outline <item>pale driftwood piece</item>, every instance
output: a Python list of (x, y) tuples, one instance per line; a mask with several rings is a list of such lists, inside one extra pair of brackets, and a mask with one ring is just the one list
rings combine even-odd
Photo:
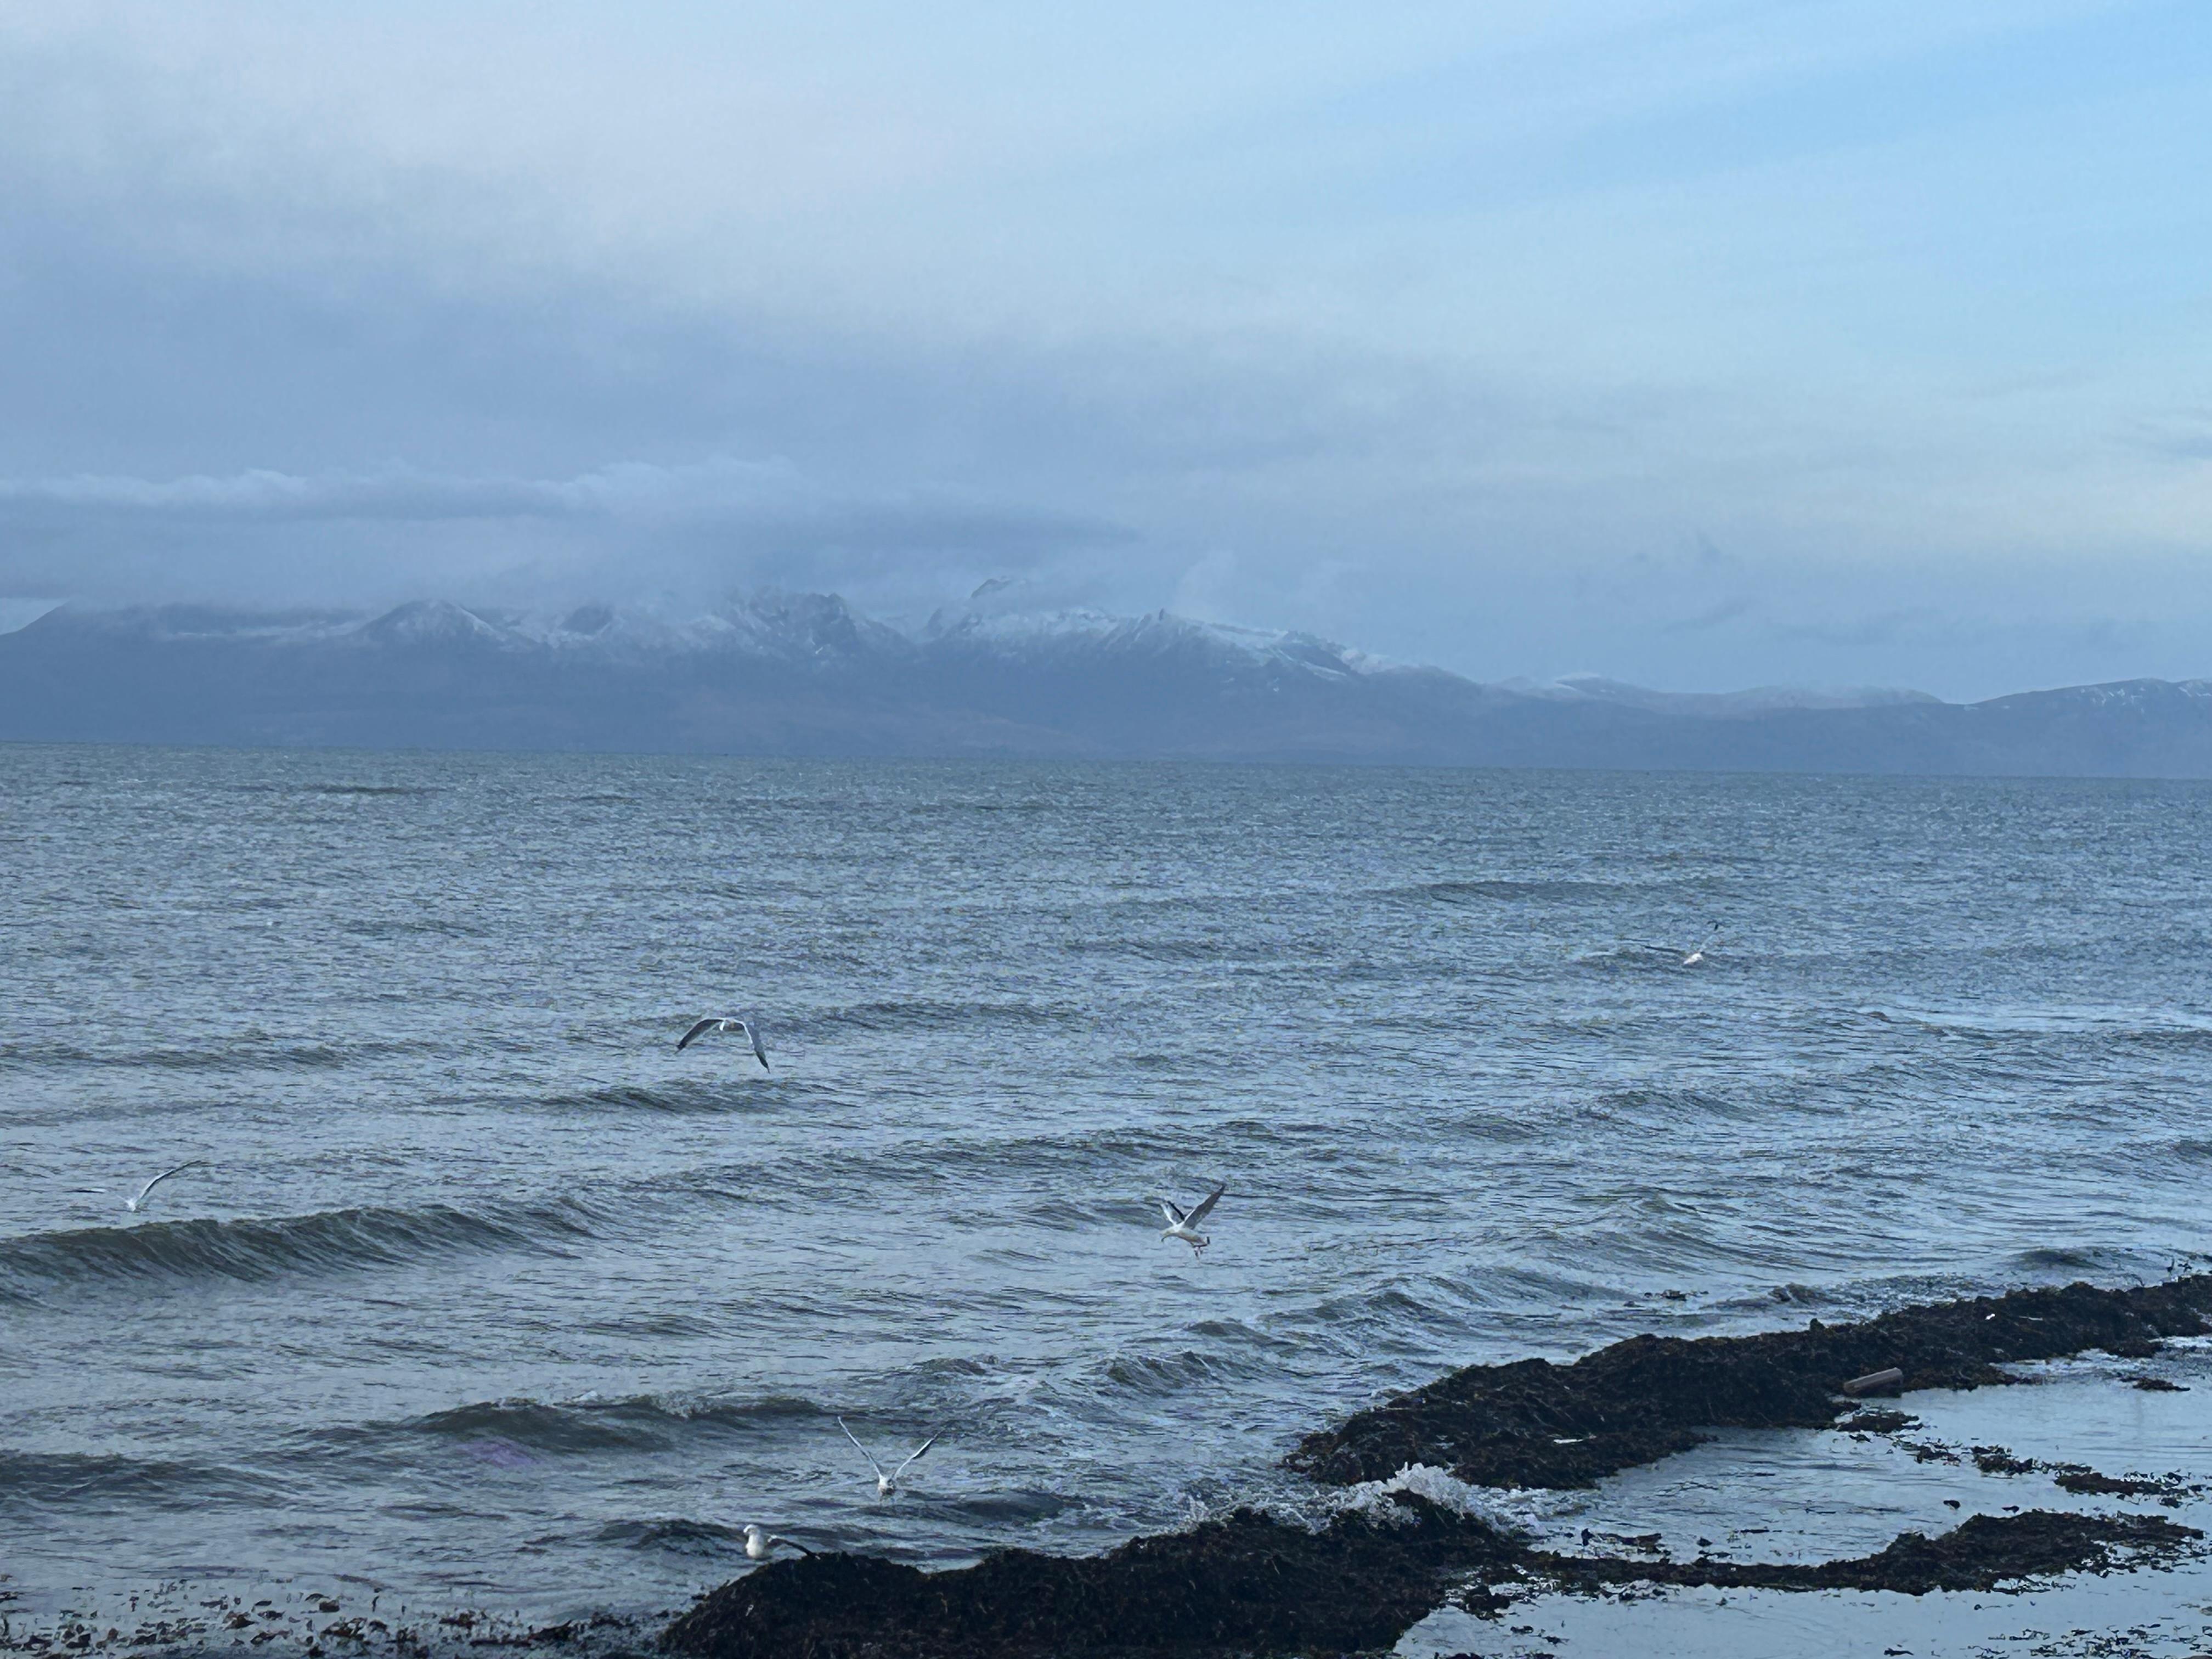
[(1850, 1380), (1842, 1384), (1842, 1392), (1855, 1396), (1901, 1386), (1905, 1376), (1900, 1368), (1892, 1367)]

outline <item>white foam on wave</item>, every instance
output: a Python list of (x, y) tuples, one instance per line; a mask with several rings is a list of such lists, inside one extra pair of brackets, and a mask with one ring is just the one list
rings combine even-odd
[(1419, 1463), (1407, 1465), (1388, 1480), (1358, 1483), (1338, 1494), (1334, 1511), (1358, 1510), (1385, 1520), (1404, 1512), (1393, 1500), (1401, 1493), (1417, 1497), (1449, 1512), (1473, 1518), (1512, 1537), (1528, 1537), (1563, 1509), (1572, 1507), (1572, 1494), (1516, 1490), (1510, 1492), (1470, 1486), (1441, 1468)]
[(1414, 1514), (1395, 1500), (1401, 1494), (1417, 1497), (1451, 1514), (1470, 1517), (1515, 1538), (1529, 1538), (1559, 1514), (1577, 1509), (1588, 1494), (1532, 1491), (1506, 1492), (1469, 1486), (1440, 1467), (1417, 1463), (1406, 1466), (1388, 1480), (1366, 1481), (1340, 1489), (1294, 1486), (1264, 1494), (1207, 1496), (1187, 1490), (1179, 1495), (1182, 1511), (1167, 1530), (1188, 1532), (1243, 1507), (1256, 1509), (1278, 1521), (1319, 1532), (1343, 1514), (1358, 1513), (1385, 1524), (1412, 1524)]

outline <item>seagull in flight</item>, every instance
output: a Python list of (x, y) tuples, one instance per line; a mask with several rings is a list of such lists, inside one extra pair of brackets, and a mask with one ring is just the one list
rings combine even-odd
[(677, 1043), (679, 1052), (705, 1035), (738, 1031), (744, 1034), (763, 1069), (769, 1069), (769, 1061), (757, 1031), (744, 1019), (733, 1017), (714, 1017), (699, 1019)]
[(135, 1197), (126, 1198), (125, 1206), (128, 1212), (139, 1213), (147, 1204), (149, 1195), (156, 1186), (173, 1176), (185, 1170), (207, 1166), (207, 1160), (195, 1158), (157, 1175), (144, 1183)]
[(1721, 922), (1715, 921), (1705, 938), (1684, 957), (1680, 965), (1686, 967), (1697, 965), (1705, 960), (1707, 952), (1717, 942), (1723, 930)]
[(880, 1498), (889, 1498), (896, 1495), (898, 1482), (908, 1467), (925, 1454), (941, 1436), (934, 1434), (905, 1459), (894, 1471), (887, 1473), (854, 1435), (841, 1416), (836, 1419), (841, 1429), (868, 1462), (876, 1475), (878, 1491)]
[(781, 1535), (771, 1534), (757, 1524), (747, 1524), (743, 1529), (745, 1537), (744, 1552), (749, 1559), (757, 1561), (768, 1560), (776, 1545), (786, 1545), (811, 1557), (814, 1553), (805, 1546)]
[(1211, 1241), (1196, 1230), (1213, 1209), (1225, 1192), (1225, 1181), (1192, 1210), (1186, 1212), (1171, 1201), (1160, 1200), (1160, 1208), (1170, 1224), (1161, 1234), (1162, 1241), (1177, 1237), (1193, 1247), (1194, 1260)]

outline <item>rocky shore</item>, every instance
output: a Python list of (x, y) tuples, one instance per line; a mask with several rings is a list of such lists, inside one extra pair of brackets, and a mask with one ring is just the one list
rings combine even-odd
[[(1318, 1528), (1248, 1510), (1086, 1558), (1003, 1550), (968, 1568), (935, 1572), (848, 1553), (775, 1562), (707, 1594), (662, 1632), (663, 1649), (697, 1659), (1036, 1659), (1048, 1656), (1261, 1656), (1385, 1650), (1423, 1616), (1447, 1602), (1477, 1613), (1504, 1605), (1501, 1589), (1539, 1583), (1569, 1591), (1634, 1583), (1778, 1589), (1984, 1590), (2051, 1575), (2142, 1567), (2191, 1550), (2202, 1534), (2163, 1516), (2042, 1511), (1974, 1516), (1934, 1537), (1910, 1531), (1868, 1556), (1805, 1564), (1651, 1559), (1644, 1553), (1547, 1552), (1449, 1499), (1448, 1482), (1402, 1482), (1375, 1490)], [(1901, 1416), (1863, 1412), (1844, 1384), (1896, 1370), (1891, 1389), (1974, 1389), (2014, 1381), (2001, 1365), (2096, 1351), (2148, 1357), (2166, 1340), (2212, 1330), (2212, 1275), (2132, 1288), (2105, 1290), (2082, 1284), (1900, 1309), (1867, 1322), (1703, 1340), (1632, 1337), (1562, 1366), (1540, 1359), (1465, 1369), (1306, 1437), (1288, 1462), (1324, 1487), (1389, 1481), (1412, 1465), (1447, 1471), (1469, 1486), (1567, 1489), (1690, 1449), (1719, 1428), (1898, 1427)], [(2081, 1470), (2071, 1490), (2130, 1491)]]

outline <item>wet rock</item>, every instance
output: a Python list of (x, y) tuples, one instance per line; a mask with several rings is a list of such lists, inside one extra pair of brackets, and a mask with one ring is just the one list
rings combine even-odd
[(2101, 1495), (2130, 1497), (2154, 1496), (2164, 1498), (2176, 1498), (2199, 1490), (2179, 1476), (2148, 1477), (2134, 1475), (2113, 1477), (2080, 1465), (2054, 1465), (2055, 1483), (2065, 1491), (2080, 1495)]
[(2001, 1445), (1972, 1447), (1972, 1455), (1976, 1468), (1984, 1474), (2013, 1475), (2035, 1472), (2040, 1467), (2034, 1460), (2021, 1458)]
[(1925, 1463), (1936, 1462), (1956, 1464), (1961, 1460), (1956, 1451), (1941, 1443), (1910, 1441), (1900, 1437), (1895, 1443), (1902, 1449), (1910, 1452), (1917, 1462)]
[(1508, 1606), (1496, 1589), (1530, 1579), (1585, 1592), (1635, 1584), (1788, 1590), (1981, 1590), (2075, 1571), (2106, 1571), (2172, 1558), (2203, 1534), (2160, 1516), (2041, 1512), (1972, 1518), (1936, 1538), (1908, 1532), (1874, 1555), (1810, 1565), (1562, 1555), (1530, 1549), (1473, 1521), (1402, 1496), (1395, 1516), (1344, 1516), (1318, 1534), (1245, 1510), (1190, 1533), (1139, 1540), (1103, 1557), (1067, 1559), (1009, 1550), (969, 1568), (935, 1574), (873, 1558), (834, 1553), (773, 1563), (705, 1596), (663, 1634), (664, 1650), (707, 1659), (1036, 1659), (1055, 1654), (1092, 1659), (1200, 1659), (1200, 1656), (1334, 1654), (1385, 1647), (1446, 1598), (1447, 1576), (1460, 1582), (1451, 1598), (1477, 1613)]
[[(1187, 1532), (1138, 1539), (1100, 1557), (1066, 1558), (1004, 1550), (969, 1568), (934, 1573), (873, 1558), (832, 1553), (773, 1563), (708, 1594), (662, 1632), (665, 1650), (700, 1659), (1188, 1659), (1358, 1651), (1384, 1647), (1448, 1598), (1479, 1612), (1506, 1605), (1498, 1589), (1533, 1578), (1590, 1589), (1637, 1583), (1783, 1589), (1980, 1590), (2066, 1571), (2106, 1571), (2172, 1557), (2203, 1536), (2159, 1516), (2025, 1513), (1975, 1516), (1935, 1539), (1909, 1532), (1875, 1555), (1809, 1565), (1553, 1555), (1408, 1493), (1346, 1513), (1318, 1532), (1246, 1510)], [(1463, 1480), (1495, 1486), (1573, 1486), (1696, 1444), (1714, 1426), (1830, 1427), (1851, 1407), (1836, 1393), (1844, 1382), (1895, 1365), (1909, 1388), (2003, 1382), (1999, 1358), (2049, 1358), (2094, 1347), (2140, 1352), (2166, 1336), (2205, 1333), (2212, 1277), (2106, 1291), (2084, 1285), (1900, 1310), (1867, 1323), (1738, 1338), (1629, 1339), (1564, 1367), (1540, 1360), (1468, 1368), (1305, 1440), (1290, 1462), (1328, 1482), (1388, 1478), (1409, 1463), (1447, 1464)], [(1912, 1424), (1902, 1413), (1858, 1409), (1844, 1426), (1890, 1434)], [(1974, 1448), (1977, 1463), (2014, 1472), (2038, 1467), (1998, 1447)], [(1584, 1536), (1641, 1553), (1657, 1550), (1658, 1539)], [(2125, 1481), (2085, 1490), (2137, 1492)]]
[(2106, 1291), (2084, 1284), (1899, 1310), (1867, 1322), (1736, 1337), (1627, 1339), (1564, 1366), (1540, 1359), (1469, 1367), (1305, 1438), (1287, 1462), (1318, 1480), (1340, 1485), (1388, 1477), (1412, 1462), (1444, 1466), (1468, 1482), (1495, 1486), (1587, 1487), (1606, 1475), (1688, 1449), (1718, 1427), (1830, 1427), (1845, 1407), (1835, 1393), (1844, 1382), (1896, 1366), (1906, 1388), (1969, 1388), (2007, 1381), (1999, 1361), (2051, 1358), (2097, 1347), (2124, 1356), (2149, 1352), (2164, 1336), (2204, 1334), (2212, 1305), (2212, 1278), (2198, 1276), (2150, 1286)]
[(1892, 1434), (1918, 1425), (1919, 1419), (1899, 1410), (1863, 1408), (1837, 1425), (1846, 1432), (1880, 1434)]
[(2106, 1475), (2085, 1465), (2047, 1462), (2018, 1457), (2002, 1446), (1978, 1446), (1972, 1449), (1975, 1466), (1984, 1474), (2012, 1475), (2039, 1472), (2051, 1474), (2059, 1488), (2075, 1494), (2130, 1497), (2154, 1496), (2171, 1504), (2181, 1497), (2202, 1490), (2174, 1474), (2160, 1477)]
[(1977, 1516), (1936, 1538), (1906, 1532), (1876, 1554), (1814, 1565), (1734, 1563), (1705, 1558), (1691, 1562), (1656, 1563), (1542, 1555), (1532, 1558), (1531, 1565), (1569, 1588), (1590, 1589), (1628, 1582), (1783, 1590), (1885, 1590), (1915, 1595), (1938, 1590), (1991, 1590), (2004, 1583), (2080, 1571), (2100, 1571), (2170, 1558), (2203, 1535), (2161, 1516), (2030, 1511), (2007, 1516)]
[(1583, 1528), (1581, 1533), (1581, 1542), (1586, 1549), (1595, 1541), (1648, 1554), (1663, 1554), (1662, 1535), (1656, 1532), (1637, 1534), (1594, 1532), (1592, 1528)]

